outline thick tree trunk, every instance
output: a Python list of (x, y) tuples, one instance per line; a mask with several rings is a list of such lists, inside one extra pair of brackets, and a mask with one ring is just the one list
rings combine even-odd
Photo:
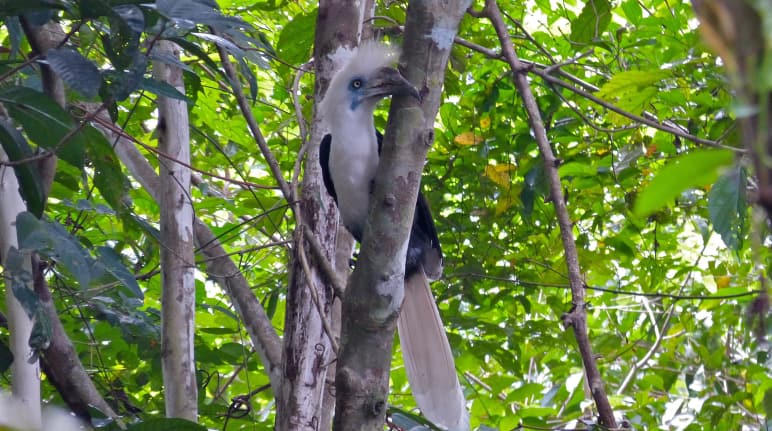
[(764, 29), (769, 25), (763, 23), (769, 11), (762, 10), (766, 5), (758, 2), (743, 0), (692, 0), (694, 10), (700, 21), (700, 29), (704, 40), (722, 59), (734, 90), (738, 105), (747, 108), (747, 114), (738, 118), (743, 144), (748, 151), (753, 162), (758, 183), (757, 203), (765, 210), (770, 221), (772, 221), (772, 166), (768, 161), (772, 151), (772, 129), (767, 125), (770, 110), (772, 112), (772, 99), (765, 76), (767, 59), (770, 55)]
[[(160, 211), (162, 286), (162, 360), (166, 410), (166, 416), (183, 418), (193, 421), (197, 421), (197, 388), (193, 346), (195, 333), (195, 278), (193, 212), (190, 196), (190, 170), (185, 165), (190, 165), (189, 131), (187, 105), (182, 101), (158, 96), (159, 122), (159, 149), (174, 160), (162, 160), (160, 164), (161, 190), (159, 203)], [(181, 68), (157, 62), (154, 65), (154, 76), (185, 93)], [(156, 46), (158, 53), (179, 58), (179, 48), (171, 42), (159, 41)]]
[(372, 207), (363, 237), (359, 261), (347, 289), (343, 304), (342, 342), (336, 379), (337, 401), (334, 429), (339, 431), (382, 430), (388, 399), (388, 384), (396, 320), (404, 293), (404, 273), (405, 253), (426, 154), (433, 141), (434, 120), (439, 107), (445, 69), (454, 37), (461, 18), (471, 3), (467, 0), (414, 0), (409, 2), (401, 62), (405, 67), (405, 77), (417, 87), (423, 98), (420, 104), (412, 98), (398, 97), (393, 99), (375, 184)]
[[(332, 389), (326, 384), (327, 368), (335, 358), (330, 338), (337, 335), (325, 333), (323, 319), (330, 319), (334, 297), (332, 291), (313, 260), (309, 259), (310, 271), (306, 273), (297, 254), (311, 248), (306, 242), (302, 247), (295, 245), (286, 308), (282, 391), (278, 398), (276, 430), (306, 430), (329, 429), (329, 411), (323, 411), (325, 392), (329, 393)], [(362, 3), (349, 0), (325, 0), (320, 2), (315, 43), (314, 63), (316, 74), (314, 100), (318, 103), (322, 98), (333, 72), (334, 66), (327, 55), (342, 45), (352, 47), (356, 45), (362, 22)], [(331, 198), (327, 195), (322, 182), (319, 160), (319, 144), (324, 134), (317, 116), (315, 114), (306, 158), (299, 209), (303, 227), (319, 238), (327, 258), (332, 262), (337, 228), (337, 211)], [(297, 241), (306, 241), (302, 236), (296, 235)], [(315, 304), (313, 296), (317, 296), (319, 304)]]

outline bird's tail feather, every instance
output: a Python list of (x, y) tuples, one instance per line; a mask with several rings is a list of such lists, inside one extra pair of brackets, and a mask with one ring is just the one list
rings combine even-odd
[(449, 342), (426, 276), (423, 271), (419, 270), (405, 280), (405, 298), (398, 320), (398, 328), (405, 367), (413, 395), (424, 416), (436, 424), (453, 431), (469, 431), (469, 417), (465, 404), (465, 399), (459, 383)]

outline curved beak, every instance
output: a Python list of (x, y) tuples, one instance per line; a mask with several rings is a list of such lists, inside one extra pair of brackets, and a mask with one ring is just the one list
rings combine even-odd
[(396, 69), (388, 67), (382, 67), (375, 72), (367, 82), (366, 86), (363, 90), (364, 97), (368, 98), (373, 97), (384, 97), (389, 95), (396, 96), (412, 96), (420, 102), (421, 98), (417, 89), (404, 77)]

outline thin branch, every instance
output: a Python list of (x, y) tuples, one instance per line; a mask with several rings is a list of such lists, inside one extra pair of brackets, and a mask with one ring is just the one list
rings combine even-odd
[[(666, 298), (676, 300), (695, 300), (699, 301), (733, 299), (761, 294), (764, 290), (752, 290), (745, 292), (722, 295), (685, 295), (665, 293), (661, 293), (641, 292), (595, 286), (584, 284), (583, 289), (633, 296), (652, 298)], [(508, 277), (495, 276), (479, 273), (459, 272), (455, 273), (444, 274), (444, 278), (448, 279), (457, 278), (472, 278), (486, 279), (523, 286), (570, 289), (571, 284), (549, 283), (516, 279)]]
[(557, 169), (558, 164), (547, 137), (540, 111), (525, 73), (527, 69), (519, 60), (516, 54), (506, 26), (502, 19), (501, 13), (495, 0), (486, 0), (484, 12), (495, 28), (506, 59), (513, 73), (514, 83), (524, 103), (537, 144), (544, 160), (545, 168), (551, 192), (551, 199), (554, 205), (563, 244), (573, 300), (573, 310), (563, 316), (564, 324), (573, 328), (584, 365), (587, 381), (598, 409), (601, 424), (613, 428), (617, 426), (613, 411), (609, 402), (591, 347), (586, 325), (586, 305), (584, 297), (584, 284), (579, 263), (577, 250), (573, 235), (573, 226), (567, 210)]
[[(328, 337), (331, 345), (335, 354), (338, 355), (339, 351), (339, 346), (334, 334), (335, 334), (330, 325), (329, 319), (327, 319), (321, 305), (314, 281), (311, 269), (306, 258), (305, 243), (302, 239), (297, 240), (298, 246), (298, 256), (306, 278), (308, 291), (315, 305), (324, 329), (324, 330)], [(308, 230), (301, 226), (302, 231)]]
[(292, 201), (292, 193), (289, 185), (284, 177), (280, 167), (278, 161), (271, 151), (256, 121), (249, 103), (244, 93), (240, 83), (239, 78), (227, 52), (223, 47), (218, 45), (217, 48), (225, 73), (229, 80), (235, 97), (244, 118), (261, 152), (273, 175), (283, 195), (287, 201)]
[[(536, 75), (549, 83), (559, 86), (593, 102), (598, 105), (633, 121), (673, 135), (698, 144), (710, 147), (726, 149), (739, 153), (746, 153), (745, 149), (724, 145), (719, 142), (699, 137), (679, 128), (660, 121), (653, 115), (646, 113), (638, 115), (622, 109), (612, 103), (608, 102), (593, 95), (590, 91), (599, 91), (598, 87), (588, 83), (580, 78), (564, 71), (559, 67), (566, 63), (570, 63), (589, 54), (585, 53), (560, 63), (548, 65), (533, 61), (523, 59), (519, 59), (523, 71)], [(506, 61), (504, 55), (491, 49), (455, 36), (454, 43), (480, 53), (493, 60)], [(403, 32), (404, 28), (395, 24), (390, 28), (399, 33)], [(559, 75), (565, 79), (586, 89), (580, 88), (552, 75), (553, 73)], [(394, 20), (388, 17), (377, 16), (372, 19), (381, 19), (394, 23)], [(477, 16), (482, 13), (470, 9), (466, 12), (472, 16)]]
[(266, 189), (276, 189), (276, 186), (269, 186), (246, 181), (238, 180), (221, 175), (206, 171), (176, 159), (152, 146), (144, 143), (128, 133), (124, 130), (107, 119), (100, 117), (95, 117), (93, 122), (106, 129), (112, 133), (120, 137), (128, 140), (165, 159), (181, 165), (205, 176), (222, 180), (222, 181), (247, 188)]

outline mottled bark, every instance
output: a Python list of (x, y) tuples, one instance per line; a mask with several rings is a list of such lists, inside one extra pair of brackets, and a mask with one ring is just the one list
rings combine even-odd
[[(193, 348), (195, 332), (195, 302), (193, 210), (190, 198), (190, 169), (190, 148), (187, 106), (185, 102), (158, 95), (159, 126), (159, 150), (176, 161), (162, 160), (160, 164), (161, 187), (159, 200), (161, 247), (160, 259), (162, 271), (162, 361), (166, 415), (196, 421), (198, 416), (196, 374)], [(154, 77), (173, 86), (185, 94), (181, 68), (159, 62), (154, 62)], [(159, 41), (154, 48), (159, 54), (179, 57), (179, 47), (169, 41)]]
[[(312, 248), (301, 235), (296, 235), (296, 244), (293, 250), (291, 274), (287, 297), (284, 338), (282, 392), (278, 395), (276, 430), (314, 430), (328, 428), (329, 412), (325, 413), (323, 408), (326, 389), (327, 368), (335, 358), (329, 334), (325, 332), (323, 319), (330, 319), (334, 297), (332, 289), (313, 259), (308, 259), (311, 269), (307, 274), (302, 267), (299, 253)], [(307, 229), (320, 240), (326, 258), (333, 262), (336, 232), (338, 228), (336, 207), (324, 189), (319, 161), (319, 147), (324, 131), (315, 111), (307, 147), (303, 181), (297, 216), (302, 225), (301, 229)], [(315, 80), (314, 101), (322, 100), (335, 66), (328, 56), (341, 46), (355, 47), (361, 29), (362, 13), (362, 3), (348, 0), (320, 1), (318, 14), (314, 56)], [(314, 301), (313, 296), (318, 298), (318, 307)], [(305, 241), (301, 248), (297, 241)]]
[[(12, 288), (12, 276), (17, 275), (20, 289), (33, 289), (32, 282), (29, 276), (32, 272), (31, 256), (25, 255), (19, 268), (8, 265), (9, 250), (19, 248), (16, 231), (15, 222), (18, 214), (27, 210), (19, 192), (19, 186), (12, 167), (0, 165), (0, 224), (0, 264), (5, 270), (5, 296), (9, 334), (10, 349), (14, 356), (11, 366), (11, 391), (13, 396), (25, 409), (31, 426), (39, 428), (42, 426), (40, 387), (40, 368), (38, 359), (30, 360), (33, 353), (28, 343), (33, 326), (33, 321), (16, 298)], [(8, 161), (7, 155), (0, 146), (0, 161)], [(27, 280), (21, 281), (21, 273), (27, 274)]]
[(375, 184), (369, 218), (365, 229), (358, 262), (343, 301), (341, 346), (336, 381), (337, 401), (334, 430), (379, 430), (383, 428), (388, 398), (388, 386), (392, 347), (397, 318), (404, 292), (404, 267), (406, 247), (426, 154), (433, 141), (434, 120), (440, 104), (446, 64), (459, 22), (470, 2), (466, 0), (445, 1), (431, 0), (414, 0), (409, 2), (401, 62), (406, 78), (418, 88), (422, 98), (420, 104), (414, 98), (400, 97), (393, 99)]

